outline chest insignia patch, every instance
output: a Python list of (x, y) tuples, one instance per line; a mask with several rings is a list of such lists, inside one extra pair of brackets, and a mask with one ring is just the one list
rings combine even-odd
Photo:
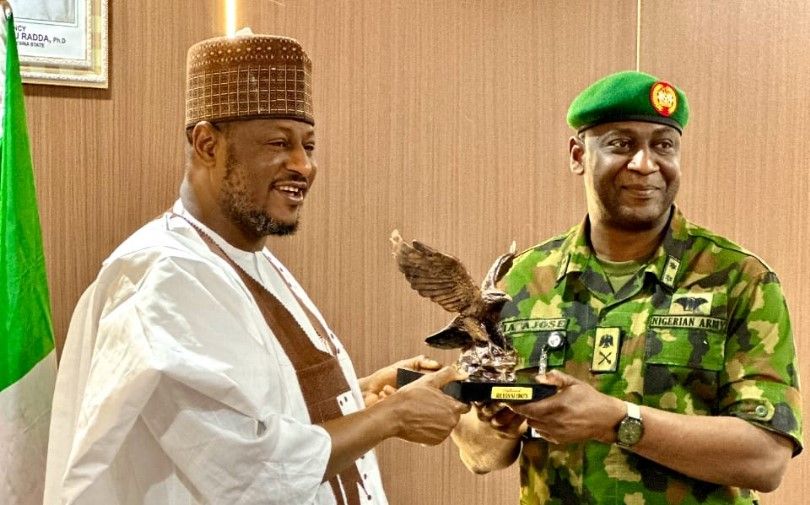
[(596, 328), (593, 352), (592, 356), (591, 371), (595, 373), (614, 372), (617, 370), (618, 361), (621, 336), (621, 331), (619, 327)]
[(670, 306), (669, 314), (676, 315), (709, 315), (711, 312), (713, 293), (684, 293), (673, 295)]

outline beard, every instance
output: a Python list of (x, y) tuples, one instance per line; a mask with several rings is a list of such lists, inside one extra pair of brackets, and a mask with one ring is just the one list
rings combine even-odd
[(660, 226), (662, 222), (668, 221), (670, 212), (679, 188), (679, 181), (673, 181), (668, 185), (661, 199), (642, 206), (623, 203), (615, 192), (601, 188), (597, 189), (598, 196), (597, 203), (605, 222), (613, 228), (630, 231), (646, 231), (655, 229)]
[(252, 203), (250, 197), (248, 189), (249, 186), (244, 167), (229, 153), (226, 165), (226, 174), (223, 180), (219, 201), (220, 206), (224, 214), (241, 227), (252, 232), (257, 236), (262, 237), (271, 235), (276, 236), (282, 236), (294, 234), (297, 230), (299, 223), (298, 219), (292, 222), (283, 222), (272, 217), (268, 212)]
[(614, 228), (629, 231), (646, 231), (654, 229), (658, 226), (666, 213), (666, 210), (651, 216), (645, 215), (639, 215), (632, 212), (623, 212), (620, 210), (609, 215), (609, 218), (605, 221)]

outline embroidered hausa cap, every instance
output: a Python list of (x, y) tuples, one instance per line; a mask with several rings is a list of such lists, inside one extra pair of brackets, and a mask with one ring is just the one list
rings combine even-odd
[(267, 118), (278, 119), (292, 119), (314, 124), (311, 80), (311, 61), (298, 42), (290, 38), (270, 35), (254, 34), (249, 29), (238, 32), (234, 37), (216, 37), (198, 42), (189, 49), (187, 57), (187, 69), (185, 123), (186, 129), (201, 121), (224, 121)]
[(688, 121), (689, 111), (686, 97), (682, 90), (667, 82), (645, 73), (634, 71), (623, 71), (602, 78), (589, 86), (574, 99), (569, 108), (567, 118), (568, 125), (580, 132), (599, 124), (620, 121), (643, 121), (663, 124), (676, 128), (681, 134)]

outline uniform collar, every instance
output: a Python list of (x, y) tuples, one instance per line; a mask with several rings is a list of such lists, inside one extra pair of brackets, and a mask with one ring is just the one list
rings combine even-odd
[[(663, 239), (644, 270), (656, 277), (661, 284), (673, 289), (679, 279), (683, 254), (688, 248), (691, 242), (688, 232), (688, 223), (680, 210), (674, 204), (671, 209), (671, 216)], [(557, 273), (557, 282), (572, 274), (579, 274), (590, 271), (589, 263), (596, 260), (595, 254), (588, 239), (590, 224), (587, 214), (582, 222), (568, 233), (561, 246), (561, 260)]]

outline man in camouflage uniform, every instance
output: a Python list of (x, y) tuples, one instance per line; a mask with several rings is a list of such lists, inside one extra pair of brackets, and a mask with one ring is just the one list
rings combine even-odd
[(581, 93), (569, 108), (568, 123), (578, 132), (569, 142), (571, 171), (584, 179), (589, 212), (582, 224), (519, 255), (500, 286), (513, 298), (502, 313), (502, 328), (519, 354), (519, 374), (528, 379), (548, 368), (537, 380), (558, 386), (556, 396), (520, 405), (487, 404), (470, 411), (452, 433), (464, 463), (480, 474), (508, 466), (519, 458), (521, 471), (521, 504), (757, 504), (756, 490), (771, 491), (777, 487), (791, 457), (801, 451), (801, 418), (798, 370), (787, 308), (776, 274), (758, 258), (732, 242), (687, 221), (674, 203), (680, 179), (680, 136), (689, 116), (685, 95), (673, 86), (641, 72), (623, 72), (601, 79)]

